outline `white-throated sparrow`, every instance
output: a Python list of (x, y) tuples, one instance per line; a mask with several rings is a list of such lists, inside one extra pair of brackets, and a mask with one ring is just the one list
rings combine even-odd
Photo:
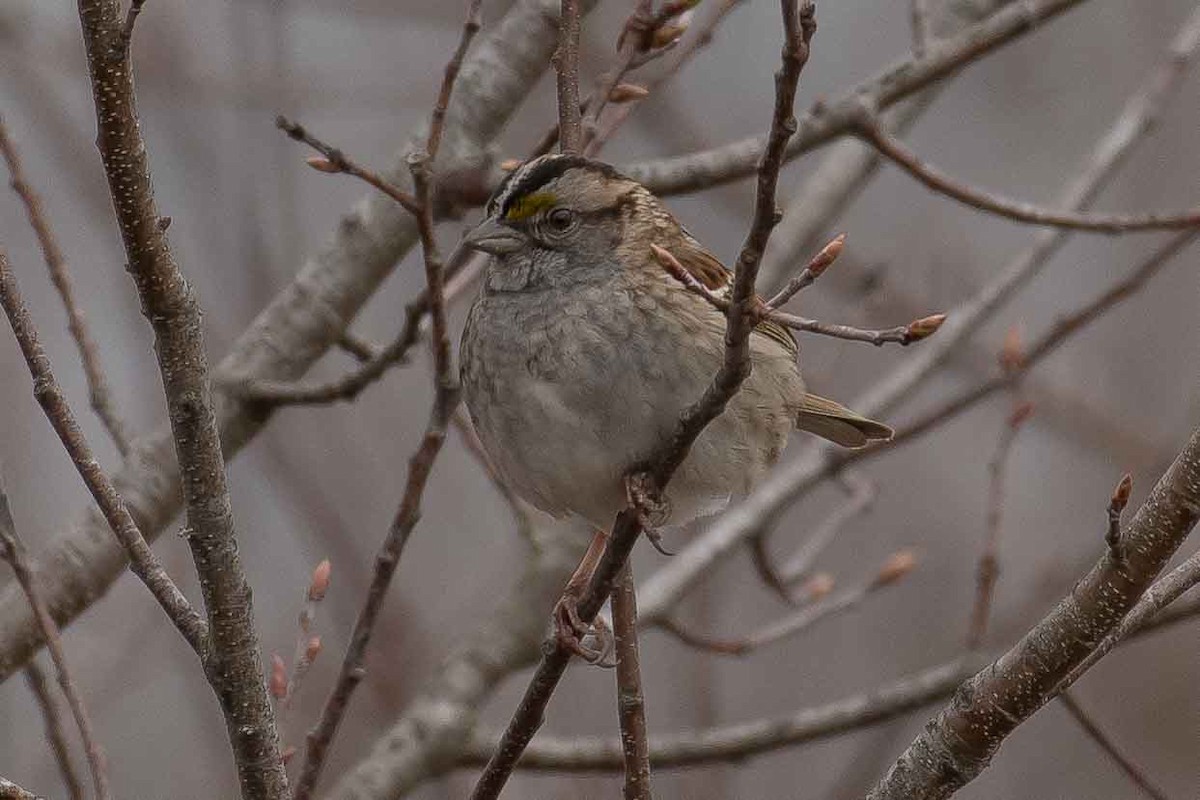
[[(504, 481), (525, 500), (554, 515), (577, 514), (603, 531), (626, 503), (625, 477), (670, 437), (684, 409), (700, 398), (722, 364), (726, 323), (722, 313), (670, 276), (653, 255), (652, 244), (667, 249), (687, 271), (713, 291), (728, 290), (732, 274), (697, 242), (649, 191), (605, 164), (575, 156), (551, 155), (536, 159), (511, 172), (486, 206), (486, 219), (466, 236), (466, 245), (492, 254), (481, 292), (469, 315), (461, 342), (462, 383), (466, 403), (480, 438)], [(666, 499), (674, 523), (684, 522), (748, 491), (781, 452), (792, 429), (797, 427), (851, 448), (891, 436), (890, 428), (805, 391), (797, 361), (797, 346), (789, 331), (770, 322), (759, 325), (751, 337), (752, 371), (723, 414), (703, 431), (668, 487)]]

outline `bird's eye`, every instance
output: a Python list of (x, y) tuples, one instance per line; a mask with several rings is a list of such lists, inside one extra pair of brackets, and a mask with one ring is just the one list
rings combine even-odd
[(565, 208), (556, 208), (547, 215), (546, 221), (550, 230), (556, 233), (563, 233), (571, 229), (574, 224), (576, 219), (576, 215), (572, 210)]

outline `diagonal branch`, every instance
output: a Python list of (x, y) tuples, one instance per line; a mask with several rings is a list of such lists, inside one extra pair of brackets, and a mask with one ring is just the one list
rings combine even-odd
[(25, 677), (36, 702), (42, 713), (45, 730), (45, 737), (53, 752), (59, 771), (71, 800), (84, 800), (84, 791), (72, 761), (59, 710), (48, 688), (44, 672), (36, 660), (30, 662), (25, 671)]
[(443, 265), (434, 234), (431, 168), (441, 143), (447, 106), (468, 47), (481, 27), (480, 14), (482, 0), (471, 0), (457, 49), (445, 68), (442, 84), (433, 110), (425, 150), (408, 157), (415, 187), (415, 199), (423, 253), (428, 301), (432, 328), (431, 343), (434, 365), (435, 396), (424, 436), (410, 461), (404, 493), (391, 527), (376, 556), (375, 571), (356, 622), (337, 679), (324, 705), (320, 720), (307, 737), (305, 758), (292, 800), (307, 800), (315, 790), (330, 744), (347, 709), (351, 696), (365, 673), (366, 650), (405, 545), (420, 518), (421, 500), (435, 461), (445, 440), (447, 426), (460, 397), (453, 370), (446, 316)]
[[(729, 552), (757, 532), (829, 475), (835, 474), (845, 456), (835, 456), (829, 447), (819, 447), (808, 457), (777, 469), (742, 502), (730, 509), (640, 587), (643, 617), (653, 619), (661, 614), (692, 588)], [(948, 319), (937, 338), (925, 345), (916, 356), (874, 384), (871, 389), (849, 404), (860, 413), (874, 417), (887, 411), (927, 383), (927, 379), (1018, 291), (1038, 274), (1065, 243), (1070, 233), (1060, 229), (1039, 230), (1028, 248), (1017, 254), (979, 292), (948, 312)], [(1089, 204), (1155, 124), (1184, 81), (1187, 66), (1200, 46), (1200, 10), (1192, 13), (1169, 46), (1166, 57), (1127, 101), (1110, 128), (1101, 136), (1085, 158), (1082, 169), (1068, 181), (1059, 203), (1063, 208), (1082, 208)], [(1177, 237), (1190, 237), (1191, 231), (1183, 231)], [(1011, 12), (1013, 6), (989, 19)]]
[(122, 456), (128, 456), (130, 449), (130, 439), (127, 426), (114, 407), (110, 390), (99, 360), (99, 352), (76, 299), (73, 284), (63, 256), (44, 213), (40, 197), (26, 179), (15, 147), (9, 138), (6, 127), (0, 119), (0, 152), (7, 164), (12, 187), (24, 203), (30, 223), (36, 235), (53, 284), (61, 298), (68, 316), (68, 329), (77, 346), (88, 387), (90, 404)]
[(49, 359), (41, 345), (29, 314), (21, 296), (5, 253), (0, 250), (0, 300), (33, 379), (35, 396), (116, 538), (134, 573), (145, 584), (181, 634), (202, 659), (209, 647), (207, 625), (172, 580), (147, 543), (114, 485), (99, 465), (52, 371)]
[(107, 771), (106, 756), (96, 737), (89, 713), (73, 677), (63, 649), (59, 629), (41, 595), (29, 565), (26, 550), (18, 535), (3, 484), (0, 484), (0, 559), (9, 562), (42, 629), (58, 680), (83, 742), (97, 800), (108, 800), (111, 796)]
[(1079, 726), (1144, 794), (1152, 800), (1168, 800), (1167, 795), (1158, 788), (1138, 765), (1125, 755), (1082, 707), (1072, 693), (1066, 691), (1060, 695), (1061, 702)]
[(934, 167), (924, 162), (898, 138), (887, 131), (876, 114), (864, 106), (853, 130), (880, 153), (928, 188), (974, 208), (1020, 222), (1077, 230), (1113, 234), (1158, 230), (1168, 230), (1200, 226), (1200, 209), (1192, 209), (1182, 213), (1112, 214), (1056, 211), (1009, 199), (978, 189), (949, 177)]
[[(374, 189), (335, 224), (327, 245), (301, 265), (294, 280), (283, 288), (236, 341), (218, 372), (254, 380), (291, 381), (299, 377), (329, 348), (419, 236), (413, 217)], [(516, 0), (504, 17), (476, 45), (465, 62), (449, 109), (439, 165), (442, 174), (478, 169), (485, 149), (528, 95), (528, 89), (545, 70), (557, 28), (552, 0)], [(40, 554), (35, 568), (55, 617), (65, 623), (97, 601), (127, 567), (123, 550), (109, 539), (106, 523), (89, 508)], [(169, 432), (160, 428), (136, 444), (137, 458), (127, 460), (112, 477), (134, 518), (152, 541), (180, 511), (180, 474)], [(0, 598), (0, 680), (9, 677), (33, 656), (42, 641), (18, 587), (7, 585)], [(232, 395), (218, 393), (216, 410), (228, 458), (241, 451), (263, 428), (272, 415), (260, 404), (242, 402)], [(592, 8), (593, 0), (583, 0), (584, 10)]]
[[(1010, 4), (955, 37), (930, 43), (921, 57), (907, 59), (862, 82), (837, 98), (813, 107), (799, 120), (795, 136), (788, 145), (785, 158), (789, 160), (852, 131), (863, 102), (878, 108), (885, 108), (927, 87), (1005, 44), (1021, 38), (1062, 13), (1080, 4), (1084, 0), (1025, 0)], [(753, 174), (766, 140), (759, 136), (751, 136), (714, 148), (681, 156), (625, 166), (622, 171), (659, 195), (679, 194), (715, 186)]]
[(930, 722), (867, 797), (871, 800), (929, 800), (948, 797), (980, 774), (1008, 735), (1053, 697), (1057, 684), (1090, 654), (1136, 603), (1200, 518), (1200, 429), (1195, 431), (1124, 532), (1125, 557), (1118, 561), (1108, 550), (1062, 601), (1005, 654), (962, 685), (952, 701)]
[(210, 647), (203, 660), (206, 675), (222, 710), (244, 797), (282, 800), (288, 781), (283, 767), (272, 706), (265, 686), (249, 587), (239, 556), (218, 425), (209, 384), (209, 370), (200, 310), (192, 289), (175, 260), (153, 195), (148, 158), (138, 119), (128, 44), (117, 0), (80, 0), (79, 10), (97, 120), (97, 140), (131, 274), (155, 338), (155, 350), (165, 394), (176, 456), (179, 462), (186, 516), (185, 536), (192, 553), (209, 618)]
[[(651, 458), (647, 473), (629, 478), (652, 498), (657, 498), (703, 428), (722, 412), (750, 370), (748, 339), (755, 324), (752, 308), (757, 301), (754, 284), (762, 254), (776, 220), (775, 191), (786, 145), (795, 129), (794, 96), (816, 26), (812, 2), (806, 0), (800, 9), (797, 0), (780, 0), (785, 32), (782, 65), (776, 75), (775, 105), (766, 147), (762, 150), (753, 222), (737, 263), (727, 320), (725, 359), (720, 371), (699, 401), (685, 411), (669, 443)], [(472, 792), (472, 800), (493, 800), (498, 797), (523, 751), (540, 726), (545, 709), (570, 660), (570, 652), (558, 641), (543, 657), (496, 750)], [(643, 509), (631, 506), (618, 514), (608, 545), (577, 609), (585, 624), (592, 620), (613, 590), (614, 583), (642, 529)]]

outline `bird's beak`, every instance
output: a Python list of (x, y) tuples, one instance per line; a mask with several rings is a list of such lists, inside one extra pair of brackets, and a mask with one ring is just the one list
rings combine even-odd
[(492, 216), (483, 221), (468, 233), (463, 240), (464, 246), (498, 256), (511, 253), (525, 246), (525, 238), (521, 233), (499, 222)]

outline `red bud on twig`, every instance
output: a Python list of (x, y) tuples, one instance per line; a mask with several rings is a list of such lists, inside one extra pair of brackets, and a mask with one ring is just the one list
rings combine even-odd
[(271, 670), (269, 684), (269, 690), (272, 696), (278, 700), (282, 700), (287, 697), (288, 683), (287, 668), (281, 656), (276, 653), (272, 653), (271, 660)]

